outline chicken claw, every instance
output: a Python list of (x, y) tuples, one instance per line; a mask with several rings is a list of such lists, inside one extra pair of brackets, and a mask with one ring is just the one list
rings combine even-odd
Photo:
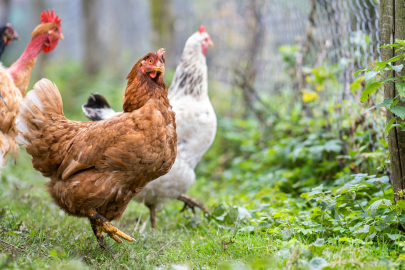
[(184, 202), (184, 206), (180, 212), (184, 212), (188, 207), (191, 208), (192, 211), (195, 215), (195, 211), (194, 207), (198, 207), (199, 208), (207, 214), (210, 215), (210, 213), (203, 203), (200, 202), (194, 198), (185, 194), (183, 194), (176, 198), (179, 200)]
[(107, 233), (109, 237), (116, 241), (118, 243), (122, 243), (122, 241), (119, 237), (131, 242), (136, 240), (120, 230), (110, 223), (107, 219), (102, 216), (98, 214), (89, 214), (88, 217), (89, 218), (92, 225), (93, 230), (100, 244), (104, 249), (105, 247), (105, 242), (104, 244), (103, 240), (102, 232), (103, 232)]

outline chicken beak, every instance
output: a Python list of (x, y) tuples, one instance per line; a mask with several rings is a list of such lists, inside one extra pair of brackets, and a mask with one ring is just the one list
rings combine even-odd
[(162, 62), (158, 62), (156, 66), (152, 68), (158, 72), (162, 73), (163, 75), (165, 71), (165, 70), (164, 66), (160, 63)]
[(214, 44), (211, 40), (209, 43), (210, 48), (211, 47), (215, 45)]
[(62, 32), (59, 37), (59, 39), (63, 40), (64, 38), (64, 36)]
[(152, 68), (155, 70), (156, 70), (156, 71), (161, 73), (164, 74), (165, 70), (166, 69), (162, 66), (157, 66)]

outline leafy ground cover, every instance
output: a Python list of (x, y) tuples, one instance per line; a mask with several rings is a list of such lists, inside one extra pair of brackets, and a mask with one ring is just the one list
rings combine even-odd
[[(263, 98), (269, 105), (265, 122), (243, 117), (236, 110), (237, 105), (223, 97), (231, 94), (221, 90), (221, 85), (212, 85), (212, 96), (219, 120), (218, 132), (214, 144), (197, 168), (198, 179), (189, 193), (206, 204), (212, 214), (204, 216), (201, 211), (180, 213), (181, 203), (174, 201), (167, 204), (158, 214), (158, 228), (154, 232), (149, 228), (147, 208), (132, 201), (122, 219), (113, 224), (136, 238), (136, 242), (119, 245), (108, 239), (114, 257), (98, 247), (87, 220), (68, 216), (54, 205), (45, 190), (46, 179), (32, 168), (27, 154), (23, 150), (16, 166), (11, 161), (2, 172), (0, 196), (0, 269), (257, 269), (399, 269), (405, 263), (403, 226), (405, 219), (400, 206), (394, 205), (392, 188), (389, 183), (389, 173), (386, 169), (388, 154), (385, 140), (383, 111), (372, 110), (364, 114), (365, 108), (358, 102), (343, 99), (337, 102), (336, 93), (340, 86), (335, 77), (339, 70), (339, 66), (307, 70), (306, 85), (308, 89), (303, 95), (304, 103), (289, 96), (287, 91), (278, 96)], [(59, 86), (66, 103), (71, 105), (65, 114), (72, 119), (84, 119), (80, 112), (80, 106), (90, 92), (99, 91), (111, 98), (113, 106), (118, 109), (120, 100), (116, 89), (123, 89), (123, 85), (108, 77), (90, 82), (81, 79), (79, 69), (74, 64), (56, 72), (64, 77), (48, 76)], [(364, 78), (355, 81), (352, 87), (355, 96), (360, 96)], [(72, 89), (76, 94), (69, 93), (64, 89)]]

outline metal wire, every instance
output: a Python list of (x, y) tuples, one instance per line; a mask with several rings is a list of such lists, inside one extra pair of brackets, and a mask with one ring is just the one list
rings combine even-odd
[[(377, 48), (380, 44), (379, 13), (379, 0), (265, 0), (215, 0), (211, 1), (199, 0), (192, 1), (172, 0), (171, 11), (175, 17), (172, 52), (167, 51), (167, 58), (171, 59), (169, 68), (175, 68), (186, 40), (201, 24), (205, 24), (215, 44), (207, 55), (210, 80), (220, 83), (225, 87), (235, 87), (235, 81), (240, 71), (248, 73), (247, 79), (258, 92), (272, 93), (292, 80), (283, 70), (286, 65), (279, 51), (280, 46), (287, 45), (309, 46), (301, 64), (305, 66), (328, 65), (338, 64), (343, 66), (341, 78), (343, 82), (351, 82), (353, 71), (369, 66), (381, 56)], [(126, 70), (131, 67), (135, 60), (146, 52), (159, 49), (151, 47), (152, 29), (149, 16), (149, 1), (129, 0), (115, 1), (99, 0), (96, 7), (99, 11), (98, 22), (100, 26), (100, 45), (106, 65), (124, 66)], [(66, 39), (60, 43), (58, 50), (51, 54), (52, 58), (80, 60), (83, 56), (83, 39), (81, 31), (83, 20), (80, 0), (40, 0), (60, 14)], [(38, 14), (32, 14), (32, 7), (37, 4), (35, 0), (14, 0), (12, 4), (10, 18), (23, 37), (29, 38), (29, 33), (37, 23), (39, 19)], [(21, 52), (26, 43), (26, 39), (15, 45), (17, 49), (10, 49), (11, 56), (6, 55), (6, 62), (14, 60)], [(256, 13), (252, 6), (254, 1), (259, 7)], [(261, 30), (260, 35), (255, 34), (255, 30)]]

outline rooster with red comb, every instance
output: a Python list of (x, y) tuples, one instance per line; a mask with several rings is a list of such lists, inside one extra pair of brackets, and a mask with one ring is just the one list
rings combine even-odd
[(18, 114), (19, 108), (25, 95), (29, 82), (31, 73), (36, 61), (38, 55), (41, 51), (48, 53), (55, 49), (58, 43), (59, 39), (63, 39), (61, 24), (61, 19), (52, 11), (43, 11), (40, 17), (41, 23), (34, 30), (31, 35), (31, 39), (22, 55), (10, 68), (6, 68), (0, 65), (0, 99), (3, 99), (0, 102), (0, 169), (5, 165), (8, 154), (11, 154), (15, 161), (19, 152), (19, 148), (15, 141), (17, 133), (15, 123)]

